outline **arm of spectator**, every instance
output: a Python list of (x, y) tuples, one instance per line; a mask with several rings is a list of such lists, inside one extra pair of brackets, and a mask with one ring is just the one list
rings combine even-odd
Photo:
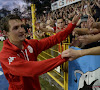
[(53, 30), (51, 29), (44, 28), (40, 28), (41, 31), (46, 32), (53, 32)]
[(89, 34), (96, 34), (100, 33), (100, 29), (94, 28), (92, 29), (90, 29)]
[(83, 46), (89, 44), (93, 42), (99, 41), (100, 39), (100, 32), (99, 34), (93, 35), (89, 35), (79, 36), (78, 39), (82, 44)]
[(100, 5), (97, 0), (96, 0), (96, 4), (100, 9)]
[(97, 35), (89, 35), (79, 36), (75, 38), (73, 38), (72, 43), (71, 42), (70, 46), (80, 47), (81, 48), (88, 44), (92, 43), (93, 42), (99, 41), (100, 39), (100, 34), (95, 34)]
[(44, 32), (54, 32), (53, 28), (51, 27), (44, 28), (40, 27), (39, 28), (40, 30)]
[(95, 23), (95, 22), (94, 18), (90, 15), (88, 17), (87, 24), (89, 29), (92, 28), (93, 28), (93, 23)]
[(95, 28), (100, 29), (100, 22), (96, 22), (92, 23), (92, 21), (90, 24), (91, 28)]
[(77, 39), (79, 38), (73, 38), (72, 40), (72, 44), (71, 42), (70, 46), (78, 47), (82, 47), (82, 43)]
[(86, 14), (89, 15), (93, 16), (92, 15), (92, 11), (90, 7), (91, 6), (87, 6), (86, 10)]
[(80, 57), (87, 55), (100, 55), (100, 46), (99, 46), (97, 47), (96, 47), (88, 49), (80, 50), (68, 49), (62, 52), (62, 58), (66, 57), (70, 58), (67, 60), (72, 61)]
[(78, 23), (75, 25), (79, 26), (81, 22), (81, 19), (79, 19)]
[(89, 34), (89, 32), (88, 28), (75, 28), (72, 34), (74, 35), (72, 36), (76, 36)]
[(36, 24), (36, 30), (41, 30), (43, 32), (53, 32), (53, 31), (50, 27), (49, 29), (47, 28), (41, 28), (39, 24)]
[(95, 4), (96, 6), (96, 1), (95, 0), (91, 2), (94, 4), (90, 6), (92, 10), (93, 7), (94, 9)]

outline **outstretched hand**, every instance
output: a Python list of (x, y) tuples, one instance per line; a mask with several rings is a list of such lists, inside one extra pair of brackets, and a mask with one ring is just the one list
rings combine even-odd
[(84, 36), (79, 36), (78, 39), (82, 44), (84, 46), (93, 42), (95, 42), (94, 37), (93, 39), (93, 35), (82, 35)]
[(81, 57), (81, 50), (68, 49), (64, 51), (63, 51), (61, 55), (62, 58), (67, 58), (65, 57), (70, 58), (67, 60), (72, 61), (80, 57)]
[(72, 20), (72, 24), (77, 24), (77, 23), (79, 20), (81, 16), (80, 12), (79, 14), (74, 16)]
[(89, 29), (93, 28), (93, 25), (95, 22), (94, 18), (91, 16), (89, 16), (87, 22), (88, 27)]

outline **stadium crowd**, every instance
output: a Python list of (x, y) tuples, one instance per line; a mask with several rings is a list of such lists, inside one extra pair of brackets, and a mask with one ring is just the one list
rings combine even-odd
[[(52, 36), (52, 33), (57, 33), (63, 30), (64, 30), (71, 21), (74, 15), (77, 14), (81, 13), (81, 17), (76, 27), (72, 33), (73, 36), (71, 37), (73, 38), (72, 41), (71, 46), (77, 46), (84, 49), (93, 47), (98, 46), (100, 45), (99, 39), (100, 39), (99, 37), (100, 35), (99, 36), (100, 30), (100, 0), (83, 0), (74, 4), (69, 5), (65, 7), (52, 11), (48, 12), (49, 13), (45, 13), (42, 15), (41, 16), (37, 15), (37, 20), (36, 22), (41, 25), (39, 26), (41, 27), (37, 28), (36, 32), (34, 33), (37, 37), (38, 38), (40, 39), (45, 37), (46, 36), (45, 33), (46, 32), (50, 33)], [(47, 29), (42, 29), (45, 28)]]

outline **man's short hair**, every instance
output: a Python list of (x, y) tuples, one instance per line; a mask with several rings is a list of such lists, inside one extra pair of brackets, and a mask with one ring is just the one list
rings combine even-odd
[(22, 19), (20, 17), (16, 15), (11, 14), (5, 17), (0, 20), (0, 27), (1, 29), (7, 31), (5, 32), (9, 32), (9, 20), (17, 19), (20, 20)]
[(57, 20), (60, 19), (62, 19), (64, 21), (63, 17), (58, 17)]

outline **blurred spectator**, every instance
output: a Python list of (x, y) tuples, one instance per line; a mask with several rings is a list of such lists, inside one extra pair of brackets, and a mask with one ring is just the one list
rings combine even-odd
[[(94, 42), (90, 39), (90, 41), (89, 38), (93, 37), (92, 36), (94, 37), (100, 33), (100, 21), (99, 23), (100, 15), (100, 0), (80, 0), (82, 1), (66, 6), (53, 11), (48, 12), (48, 15), (44, 15), (44, 17), (40, 17), (43, 18), (45, 17), (47, 19), (46, 22), (46, 24), (47, 22), (46, 27), (51, 29), (53, 30), (52, 28), (55, 27), (52, 25), (54, 25), (52, 21), (53, 19), (54, 23), (56, 23), (56, 30), (54, 28), (54, 32), (56, 31), (56, 33), (60, 32), (61, 31), (66, 27), (68, 23), (70, 23), (74, 15), (77, 14), (81, 13), (82, 16), (77, 24), (77, 28), (74, 29), (73, 34), (73, 35), (77, 37), (75, 39), (74, 37), (71, 45), (81, 47), (81, 48), (85, 46), (87, 49), (87, 45), (88, 47), (92, 47), (90, 46), (92, 45), (96, 46), (96, 44), (99, 45), (97, 40), (97, 42), (93, 41), (96, 42), (94, 43), (91, 42)], [(84, 39), (84, 40), (81, 40), (81, 38), (85, 38)], [(87, 41), (89, 40), (89, 41), (87, 44)], [(93, 44), (90, 44), (90, 42), (92, 43)], [(42, 21), (42, 19), (39, 20)], [(85, 39), (87, 39), (86, 41)], [(60, 17), (62, 18), (59, 18)], [(52, 17), (52, 20), (51, 19)]]
[[(39, 39), (43, 39), (41, 38), (45, 37), (45, 32), (41, 31), (40, 28), (36, 28), (36, 32), (35, 30), (34, 35)], [(45, 24), (43, 23), (39, 23), (41, 24), (38, 23), (40, 27), (42, 28), (46, 28)]]
[(58, 19), (57, 17), (57, 24), (56, 33), (60, 32), (60, 31), (64, 30), (65, 26), (65, 20), (64, 22), (63, 18), (59, 17)]
[(51, 32), (55, 32), (56, 30), (55, 22), (52, 18), (51, 20), (47, 20), (46, 24), (46, 28), (49, 30), (51, 30)]
[(33, 38), (32, 27), (29, 27), (28, 30), (27, 39), (32, 39)]

